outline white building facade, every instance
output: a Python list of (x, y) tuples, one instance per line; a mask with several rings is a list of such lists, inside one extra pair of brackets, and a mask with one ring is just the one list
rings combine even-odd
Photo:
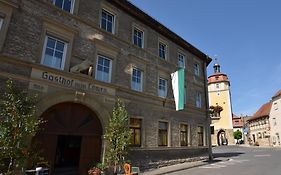
[(270, 116), (271, 134), (271, 140), (272, 146), (277, 146), (281, 147), (281, 111), (281, 90), (279, 90), (272, 98), (272, 106), (270, 112)]

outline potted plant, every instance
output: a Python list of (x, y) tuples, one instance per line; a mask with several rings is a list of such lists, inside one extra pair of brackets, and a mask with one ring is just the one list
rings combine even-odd
[(101, 170), (99, 168), (94, 166), (95, 167), (91, 167), (88, 171), (88, 175), (101, 175)]

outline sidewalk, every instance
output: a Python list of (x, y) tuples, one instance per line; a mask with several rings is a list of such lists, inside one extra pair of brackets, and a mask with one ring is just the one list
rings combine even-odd
[(216, 159), (211, 162), (209, 162), (206, 160), (192, 162), (188, 162), (174, 165), (163, 167), (156, 169), (154, 169), (141, 173), (141, 175), (161, 175), (170, 173), (183, 170), (192, 168), (206, 165), (210, 163), (212, 163), (220, 161), (226, 161), (229, 159), (225, 159), (219, 158), (221, 159)]

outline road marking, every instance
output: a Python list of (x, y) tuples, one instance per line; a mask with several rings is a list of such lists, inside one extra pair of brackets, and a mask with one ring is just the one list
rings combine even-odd
[(224, 161), (215, 163), (200, 167), (198, 168), (207, 169), (216, 169), (223, 168), (229, 166), (238, 164), (249, 161), (248, 159), (244, 159), (238, 160), (240, 159), (236, 160), (238, 159), (229, 159), (228, 161)]
[(254, 157), (270, 157), (272, 155), (268, 154), (265, 154), (261, 155), (254, 155)]

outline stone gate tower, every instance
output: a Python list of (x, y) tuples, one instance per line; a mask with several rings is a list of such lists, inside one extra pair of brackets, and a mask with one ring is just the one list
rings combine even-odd
[(226, 74), (220, 72), (220, 66), (217, 62), (213, 67), (214, 67), (214, 73), (208, 77), (208, 87), (209, 103), (210, 107), (212, 106), (217, 109), (222, 106), (222, 111), (211, 116), (212, 120), (211, 126), (211, 130), (212, 144), (215, 145), (221, 145), (234, 144), (233, 132), (232, 117), (232, 105), (231, 101), (230, 82)]

